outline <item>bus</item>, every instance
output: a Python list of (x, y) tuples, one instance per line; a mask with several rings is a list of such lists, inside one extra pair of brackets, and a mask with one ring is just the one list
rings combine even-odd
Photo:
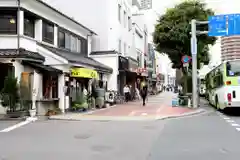
[(234, 60), (230, 61), (227, 61), (222, 63), (218, 66), (213, 69), (208, 73), (207, 74), (205, 78), (206, 82), (206, 97), (211, 105), (215, 106), (217, 109), (222, 110), (228, 107), (239, 107), (240, 105), (240, 60)]
[(199, 87), (199, 95), (201, 96), (205, 96), (206, 90), (206, 88), (205, 77), (200, 77), (199, 80), (199, 84), (200, 82)]

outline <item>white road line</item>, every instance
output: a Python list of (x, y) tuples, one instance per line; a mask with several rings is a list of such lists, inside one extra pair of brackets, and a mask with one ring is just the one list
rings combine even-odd
[(237, 131), (240, 131), (240, 128), (236, 128)]
[(223, 117), (223, 119), (228, 120), (229, 120), (231, 119), (227, 117)]
[(2, 132), (8, 132), (23, 126), (32, 122), (36, 121), (37, 119), (38, 118), (34, 118), (30, 117), (31, 118), (28, 118), (24, 121), (16, 124), (7, 128), (4, 129), (0, 131), (0, 132), (4, 133)]
[(230, 124), (235, 127), (239, 127), (240, 125), (235, 123)]
[(234, 123), (236, 121), (232, 120), (225, 120), (230, 123)]

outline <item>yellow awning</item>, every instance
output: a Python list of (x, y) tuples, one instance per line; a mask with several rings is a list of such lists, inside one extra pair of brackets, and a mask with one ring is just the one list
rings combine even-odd
[(80, 68), (71, 68), (70, 71), (71, 72), (70, 75), (72, 77), (84, 78), (88, 78), (93, 79), (91, 78), (95, 79), (99, 79), (99, 75), (98, 75), (97, 71), (93, 70), (94, 69)]

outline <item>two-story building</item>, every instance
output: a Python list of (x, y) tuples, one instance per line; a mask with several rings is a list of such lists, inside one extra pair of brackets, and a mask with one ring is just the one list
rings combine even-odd
[(97, 34), (95, 32), (80, 23), (40, 0), (2, 0), (0, 4), (0, 61), (1, 73), (2, 75), (0, 79), (1, 86), (0, 91), (3, 86), (4, 78), (8, 73), (9, 67), (21, 83), (26, 82), (26, 84), (30, 84), (30, 89), (31, 99), (37, 102), (34, 106), (40, 114), (47, 110), (49, 106), (56, 105), (63, 111), (69, 108), (71, 96), (70, 93), (70, 88), (78, 85), (85, 87), (88, 80), (92, 78), (100, 78), (111, 75), (113, 69), (87, 56), (91, 51), (91, 42), (92, 36)]
[[(45, 0), (52, 5), (60, 9), (69, 14), (78, 20), (89, 26), (99, 34), (94, 36), (91, 44), (93, 52), (89, 55), (94, 59), (108, 66), (113, 68), (113, 72), (108, 81), (108, 89), (117, 91), (117, 90), (121, 92), (124, 84), (129, 83), (135, 80), (136, 74), (138, 67), (138, 61), (136, 49), (134, 44), (135, 42), (133, 37), (136, 32), (132, 25), (133, 20), (133, 16), (132, 7), (137, 5), (140, 9), (140, 0), (84, 0), (79, 0), (74, 3), (69, 3), (65, 0)], [(144, 53), (143, 49), (140, 54)], [(144, 33), (142, 37), (144, 40)], [(142, 43), (143, 47), (144, 49), (144, 43)], [(67, 5), (69, 7), (64, 7)]]

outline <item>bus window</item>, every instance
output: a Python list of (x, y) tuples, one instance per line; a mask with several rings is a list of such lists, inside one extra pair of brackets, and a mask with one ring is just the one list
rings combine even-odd
[(240, 76), (240, 62), (238, 61), (230, 61), (232, 62), (227, 62), (226, 64), (227, 76)]

